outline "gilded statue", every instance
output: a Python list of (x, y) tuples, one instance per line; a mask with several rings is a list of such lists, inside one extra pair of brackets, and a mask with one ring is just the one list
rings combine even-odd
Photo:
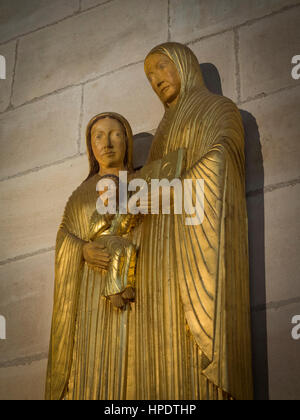
[(139, 399), (194, 399), (198, 400), (239, 399), (253, 399), (251, 352), (247, 217), (245, 191), (244, 128), (239, 110), (231, 100), (211, 93), (206, 87), (197, 58), (189, 48), (177, 43), (168, 43), (155, 47), (145, 59), (145, 72), (150, 83), (165, 107), (165, 113), (153, 141), (148, 164), (180, 148), (186, 149), (186, 169), (181, 179), (204, 179), (204, 219), (202, 225), (186, 226), (185, 215), (149, 215), (144, 217), (140, 235), (141, 247), (137, 263), (135, 317), (136, 336), (135, 373), (135, 393), (130, 396)]
[[(156, 132), (147, 163), (141, 171), (135, 173), (132, 166), (132, 130), (124, 117), (114, 113), (104, 113), (93, 118), (87, 128), (87, 147), (90, 166), (89, 176), (72, 195), (67, 204), (56, 242), (55, 293), (46, 392), (46, 399), (224, 400), (253, 399), (251, 352), (248, 241), (245, 183), (244, 131), (240, 112), (231, 100), (211, 93), (205, 85), (197, 58), (189, 48), (176, 42), (156, 46), (145, 58), (145, 74), (164, 106), (165, 112)], [(165, 214), (162, 209), (156, 214), (148, 214), (151, 207), (151, 194), (141, 206), (141, 215), (124, 214), (102, 215), (95, 210), (99, 196), (96, 187), (100, 180), (108, 178), (117, 184), (122, 171), (127, 171), (130, 179), (141, 177), (149, 183), (155, 178), (178, 178), (182, 182), (204, 180), (203, 222), (187, 225), (185, 212)], [(197, 192), (195, 188), (189, 193), (194, 197)]]
[[(128, 393), (127, 384), (130, 376), (134, 379), (133, 370), (129, 372), (129, 335), (133, 343), (134, 333), (129, 334), (130, 305), (135, 299), (135, 275), (137, 259), (137, 228), (132, 236), (132, 231), (140, 225), (141, 217), (128, 211), (124, 213), (119, 212), (119, 199), (120, 173), (126, 173), (130, 180), (141, 179), (150, 184), (152, 178), (172, 179), (182, 173), (185, 154), (181, 149), (151, 163), (134, 173), (132, 166), (132, 130), (126, 119), (118, 114), (110, 112), (97, 115), (90, 120), (86, 132), (86, 138), (90, 169), (88, 177), (71, 196), (67, 204), (57, 237), (55, 265), (55, 293), (46, 389), (46, 399), (58, 400), (125, 399)], [(110, 197), (98, 186), (104, 180), (111, 182), (116, 205), (113, 213), (100, 212), (97, 203), (100, 198), (105, 206)]]
[[(94, 117), (87, 126), (86, 139), (90, 170), (88, 177), (72, 195), (67, 203), (56, 241), (54, 304), (45, 399), (60, 400), (124, 399), (126, 389), (126, 372), (130, 307), (129, 302), (134, 299), (134, 277), (136, 254), (135, 244), (127, 238), (132, 228), (130, 215), (121, 218), (117, 215), (102, 215), (96, 212), (96, 204), (99, 197), (96, 187), (102, 178), (118, 178), (120, 171), (133, 172), (132, 161), (132, 148), (133, 143), (131, 127), (125, 118), (115, 113), (103, 113)], [(120, 264), (121, 260), (125, 260), (128, 264)]]

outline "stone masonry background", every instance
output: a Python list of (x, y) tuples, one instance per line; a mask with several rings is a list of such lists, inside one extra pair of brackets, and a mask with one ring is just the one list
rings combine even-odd
[(54, 251), (56, 233), (68, 197), (87, 175), (87, 159), (85, 151), (85, 128), (90, 117), (99, 112), (111, 110), (124, 114), (130, 122), (136, 135), (136, 167), (144, 162), (149, 145), (149, 133), (153, 134), (163, 114), (163, 108), (149, 86), (143, 71), (143, 60), (148, 51), (157, 44), (170, 40), (185, 43), (196, 53), (210, 88), (230, 98), (238, 104), (245, 122), (246, 140), (251, 296), (255, 393), (257, 399), (300, 399), (300, 341), (291, 339), (292, 317), (300, 313), (300, 293), (299, 270), (300, 150), (299, 133), (300, 85), (291, 76), (291, 58), (300, 53), (300, 0), (80, 0), (29, 0), (21, 3), (16, 0), (0, 0), (0, 53), (7, 59), (7, 80), (0, 80), (0, 139), (1, 143), (0, 172), (0, 314), (7, 319), (7, 341), (0, 341), (0, 399), (43, 399), (51, 319), (54, 278)]

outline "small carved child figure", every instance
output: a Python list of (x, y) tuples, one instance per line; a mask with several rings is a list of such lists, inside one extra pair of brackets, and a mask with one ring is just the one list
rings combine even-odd
[[(106, 285), (104, 289), (103, 295), (111, 300), (112, 304), (119, 308), (123, 308), (127, 301), (133, 301), (135, 298), (135, 272), (137, 260), (137, 251), (136, 247), (130, 240), (130, 233), (133, 228), (138, 225), (143, 215), (135, 215), (128, 212), (128, 214), (120, 214), (118, 211), (119, 203), (116, 199), (116, 214), (101, 214), (96, 210), (93, 214), (90, 223), (90, 233), (89, 237), (90, 241), (96, 242), (106, 248), (111, 256), (111, 260), (106, 277)], [(163, 179), (172, 180), (181, 176), (185, 163), (185, 149), (180, 149), (177, 151), (171, 152), (162, 159), (152, 162), (130, 176), (131, 179), (136, 178), (142, 179), (148, 184), (148, 190), (152, 179)], [(116, 188), (115, 194), (117, 199), (119, 197), (119, 179), (116, 175), (106, 174), (100, 178), (100, 181), (104, 179), (109, 179), (114, 181)], [(149, 211), (149, 202), (147, 198), (144, 204)], [(104, 202), (107, 198), (101, 197), (106, 207), (108, 205)], [(103, 190), (100, 194), (100, 199), (103, 192)], [(93, 267), (94, 270), (101, 270)]]
[[(127, 301), (133, 301), (135, 297), (135, 273), (137, 254), (135, 246), (128, 237), (131, 231), (137, 224), (139, 218), (131, 214), (118, 214), (118, 204), (117, 202), (117, 211), (115, 215), (106, 214), (102, 215), (96, 210), (92, 216), (90, 223), (90, 241), (96, 242), (104, 246), (108, 251), (111, 256), (111, 260), (106, 277), (106, 285), (102, 295), (111, 300), (112, 304), (118, 308), (122, 309), (125, 305)], [(106, 178), (114, 181), (116, 185), (116, 197), (119, 197), (119, 178), (114, 175), (105, 175), (99, 180)], [(103, 193), (101, 191), (100, 198)]]

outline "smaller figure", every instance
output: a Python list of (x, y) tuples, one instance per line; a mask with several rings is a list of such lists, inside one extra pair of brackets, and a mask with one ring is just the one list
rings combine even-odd
[[(106, 276), (106, 285), (102, 295), (110, 299), (113, 305), (118, 308), (122, 309), (128, 301), (133, 301), (135, 297), (135, 272), (137, 253), (135, 245), (127, 238), (131, 231), (138, 223), (139, 217), (129, 214), (119, 214), (118, 209), (119, 205), (118, 201), (119, 193), (119, 178), (112, 174), (107, 174), (100, 178), (100, 181), (106, 178), (115, 182), (116, 187), (117, 209), (116, 214), (112, 215), (108, 214), (99, 214), (97, 210), (93, 213), (90, 223), (90, 241), (96, 242), (106, 248), (111, 256), (110, 264)], [(103, 190), (100, 194), (100, 199), (103, 194)], [(101, 269), (93, 268), (102, 272)]]

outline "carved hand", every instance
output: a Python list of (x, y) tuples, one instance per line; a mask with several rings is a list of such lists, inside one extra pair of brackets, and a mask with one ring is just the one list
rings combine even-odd
[(110, 296), (110, 300), (113, 305), (114, 306), (120, 309), (123, 309), (128, 301), (133, 301), (135, 298), (135, 289), (132, 287), (127, 287), (124, 292), (123, 292), (120, 294)]
[(125, 307), (126, 303), (126, 301), (122, 298), (121, 294), (116, 294), (118, 295), (113, 295), (109, 298), (113, 306), (114, 306), (119, 309), (123, 309)]
[(83, 247), (83, 256), (85, 260), (89, 265), (106, 270), (107, 270), (111, 259), (109, 254), (107, 250), (104, 246), (99, 244), (95, 242), (88, 242), (90, 243), (86, 243)]

